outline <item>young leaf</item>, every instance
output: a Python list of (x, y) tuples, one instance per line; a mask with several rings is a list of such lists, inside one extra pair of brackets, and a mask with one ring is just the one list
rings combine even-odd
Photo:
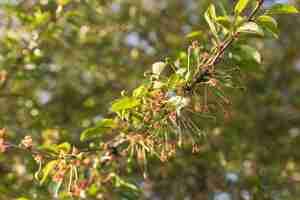
[(129, 189), (135, 192), (139, 192), (140, 190), (137, 186), (123, 179), (119, 176), (115, 174), (111, 175), (114, 177), (115, 181), (115, 185), (118, 187), (124, 187)]
[(86, 141), (94, 138), (97, 137), (102, 134), (115, 127), (116, 125), (115, 121), (112, 119), (103, 119), (97, 123), (95, 127), (87, 129), (81, 133), (80, 138), (81, 141)]
[(249, 2), (249, 0), (239, 0), (234, 9), (235, 14), (239, 15), (240, 14), (241, 14), (248, 4)]
[(230, 29), (231, 25), (232, 25), (232, 21), (234, 21), (229, 17), (231, 16), (220, 16), (216, 18), (217, 23), (218, 23), (224, 27), (228, 29)]
[(214, 36), (217, 40), (218, 42), (219, 40), (219, 39), (216, 26), (215, 25), (216, 20), (217, 16), (216, 18), (215, 6), (212, 4), (210, 4), (210, 5), (205, 13), (205, 19), (207, 22), (210, 28), (210, 29)]
[(265, 35), (264, 34), (263, 30), (255, 23), (253, 22), (248, 22), (244, 24), (237, 29), (238, 34), (239, 33), (243, 33), (256, 34), (261, 36)]
[(199, 37), (203, 36), (203, 32), (201, 31), (195, 31), (193, 32), (192, 32), (186, 35), (186, 38), (192, 38)]
[(138, 106), (139, 104), (140, 106), (140, 101), (134, 98), (127, 97), (123, 97), (123, 98), (117, 100), (113, 102), (112, 107), (111, 105), (111, 110), (114, 112), (118, 112), (124, 110), (130, 109)]
[(268, 10), (267, 10), (266, 14), (292, 14), (299, 13), (298, 9), (295, 7), (291, 5), (285, 4), (279, 4), (279, 3), (274, 5)]
[(259, 26), (260, 25), (267, 30), (270, 31), (275, 38), (278, 38), (278, 35), (279, 33), (277, 21), (272, 17), (270, 16), (264, 15), (257, 18)]
[(40, 184), (42, 184), (46, 181), (48, 176), (50, 172), (54, 169), (58, 162), (58, 160), (53, 160), (49, 162), (48, 162), (46, 166), (44, 167), (42, 171), (43, 175), (42, 180), (41, 178)]
[(65, 143), (62, 143), (58, 145), (57, 145), (56, 149), (59, 150), (61, 150), (67, 153), (69, 153), (71, 149), (71, 145), (67, 142), (63, 142)]
[(142, 85), (140, 86), (135, 89), (134, 89), (133, 93), (133, 97), (137, 97), (136, 98), (145, 96), (147, 94), (148, 90), (148, 88), (144, 85)]

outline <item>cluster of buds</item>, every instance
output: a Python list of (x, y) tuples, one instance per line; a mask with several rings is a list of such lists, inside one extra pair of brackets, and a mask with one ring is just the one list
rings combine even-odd
[(85, 158), (85, 160), (84, 158), (82, 162), (84, 166), (90, 166), (92, 162), (93, 161), (89, 158)]
[(154, 96), (153, 100), (151, 104), (152, 110), (155, 112), (160, 112), (161, 109), (164, 104), (165, 101), (166, 103), (167, 98), (166, 94), (164, 92), (160, 91), (158, 92), (154, 95)]
[(65, 160), (60, 160), (56, 166), (55, 174), (53, 175), (52, 180), (57, 183), (58, 183), (62, 182), (66, 173), (68, 169), (68, 166)]
[(23, 140), (21, 141), (21, 145), (25, 147), (27, 149), (31, 149), (33, 145), (33, 141), (31, 136), (25, 136)]
[(8, 146), (5, 142), (5, 138), (4, 140), (5, 137), (6, 129), (2, 128), (4, 129), (0, 129), (0, 153), (3, 153), (7, 150)]
[(52, 178), (53, 182), (57, 183), (61, 183), (63, 181), (65, 174), (65, 172), (61, 171), (60, 171), (56, 173), (55, 174)]
[(176, 142), (174, 141), (170, 141), (172, 142), (168, 142), (166, 146), (166, 148), (168, 152), (168, 157), (171, 157), (175, 155), (176, 153)]
[(160, 153), (160, 158), (161, 162), (165, 162), (167, 161), (176, 154), (176, 142), (171, 141), (167, 142)]
[(156, 129), (160, 129), (161, 128), (161, 124), (159, 122), (155, 122), (153, 125), (153, 128)]
[(192, 153), (198, 153), (202, 150), (201, 149), (199, 144), (194, 143), (192, 146)]
[(160, 154), (160, 161), (162, 162), (166, 162), (168, 160), (168, 156), (165, 150), (163, 149)]
[(196, 41), (193, 41), (191, 46), (194, 50), (195, 49), (199, 47), (199, 42), (195, 40)]
[(176, 122), (177, 118), (177, 114), (176, 111), (174, 111), (168, 114), (170, 115), (168, 115), (169, 119), (173, 122)]
[(151, 115), (148, 111), (148, 113), (146, 113), (143, 120), (145, 121), (143, 122), (149, 123), (151, 120)]

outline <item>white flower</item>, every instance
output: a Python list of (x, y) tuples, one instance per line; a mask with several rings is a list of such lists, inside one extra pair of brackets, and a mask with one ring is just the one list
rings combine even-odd
[(153, 74), (160, 75), (164, 69), (166, 65), (164, 62), (157, 62), (152, 65), (152, 70)]
[(189, 105), (190, 101), (188, 98), (180, 96), (175, 96), (171, 97), (168, 101), (169, 102), (175, 106), (176, 108), (177, 114), (180, 115), (180, 113), (181, 109), (182, 109), (187, 106)]

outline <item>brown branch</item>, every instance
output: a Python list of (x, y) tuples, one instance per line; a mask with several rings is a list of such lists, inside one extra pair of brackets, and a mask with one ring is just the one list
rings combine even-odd
[(10, 143), (6, 143), (7, 147), (10, 148), (23, 151), (23, 152), (27, 152), (31, 154), (32, 155), (41, 155), (45, 158), (50, 159), (56, 159), (59, 157), (57, 156), (56, 156), (44, 151), (38, 150), (34, 148), (26, 148), (20, 145), (18, 145)]

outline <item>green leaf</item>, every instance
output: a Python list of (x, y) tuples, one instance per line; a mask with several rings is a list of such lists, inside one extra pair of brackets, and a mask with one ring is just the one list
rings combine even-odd
[(194, 31), (186, 35), (186, 38), (191, 38), (202, 37), (203, 36), (203, 32), (201, 31)]
[(249, 0), (239, 0), (234, 9), (234, 12), (238, 15), (243, 12), (244, 8), (245, 9), (249, 2)]
[(95, 127), (87, 129), (81, 133), (80, 138), (81, 141), (86, 141), (97, 137), (110, 130), (115, 127), (116, 127), (116, 124), (114, 120), (112, 119), (103, 119), (97, 123)]
[(279, 33), (277, 21), (272, 17), (270, 16), (264, 15), (259, 17), (258, 16), (258, 20), (257, 18), (259, 25), (260, 25), (267, 30), (270, 31), (275, 38), (278, 38), (278, 35)]
[(237, 29), (237, 32), (242, 33), (254, 34), (262, 36), (264, 36), (264, 32), (263, 31), (256, 23), (252, 22), (249, 22), (245, 23)]
[(298, 9), (295, 7), (291, 5), (285, 4), (281, 4), (279, 3), (274, 5), (268, 10), (267, 10), (266, 14), (292, 14), (299, 13)]
[[(169, 89), (173, 89), (177, 87), (178, 85), (182, 83), (183, 79), (181, 79), (179, 75), (174, 73), (174, 74), (171, 75), (168, 80), (168, 87)], [(181, 69), (183, 69), (182, 67)]]
[(220, 16), (216, 18), (216, 20), (219, 24), (228, 29), (230, 29), (230, 28), (232, 24), (232, 18), (231, 20), (230, 16)]
[(69, 143), (65, 142), (63, 143), (62, 143), (58, 145), (57, 145), (56, 149), (59, 150), (61, 150), (67, 153), (70, 152), (71, 148), (71, 145)]
[(128, 97), (124, 97), (120, 99), (114, 101), (111, 107), (111, 110), (114, 112), (118, 112), (124, 110), (131, 109), (137, 107), (139, 104), (140, 106), (140, 101), (134, 98)]
[(97, 127), (104, 127), (115, 128), (116, 126), (116, 122), (112, 119), (103, 119), (98, 122), (96, 124)]
[(135, 97), (141, 97), (145, 96), (148, 92), (148, 88), (144, 85), (142, 85), (140, 86), (135, 89), (134, 88), (133, 95)]
[(241, 56), (242, 54), (242, 59), (249, 60), (253, 60), (258, 63), (260, 64), (262, 61), (262, 59), (260, 53), (254, 48), (250, 46), (246, 45), (242, 45), (238, 48), (240, 49)]
[(56, 144), (44, 145), (40, 147), (42, 149), (40, 150), (47, 151), (49, 153), (53, 153), (55, 154), (60, 152), (61, 150), (65, 152), (66, 153), (70, 152), (71, 148), (71, 145), (69, 143), (65, 142), (66, 143), (62, 143), (58, 145)]
[(43, 168), (42, 173), (43, 174), (42, 178), (40, 182), (40, 184), (42, 184), (46, 181), (48, 176), (50, 172), (54, 169), (58, 162), (58, 160), (53, 160), (47, 163), (47, 165)]
[(209, 26), (211, 31), (216, 39), (219, 41), (219, 39), (216, 26), (215, 25), (216, 20), (217, 16), (216, 18), (215, 6), (212, 4), (210, 4), (206, 12), (205, 13), (205, 19), (207, 22)]
[(129, 189), (135, 192), (139, 192), (140, 190), (137, 186), (123, 179), (119, 176), (115, 174), (113, 174), (113, 176), (115, 179), (115, 186), (118, 187), (124, 187)]

